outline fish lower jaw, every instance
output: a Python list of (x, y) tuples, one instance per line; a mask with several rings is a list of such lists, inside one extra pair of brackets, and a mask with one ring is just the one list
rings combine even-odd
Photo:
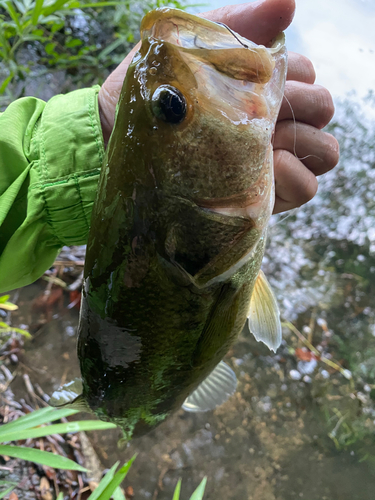
[(241, 217), (252, 221), (255, 227), (262, 231), (263, 231), (266, 226), (273, 211), (274, 201), (273, 190), (271, 189), (266, 196), (261, 196), (256, 202), (243, 207), (234, 206), (221, 207), (209, 207), (208, 210), (223, 215), (230, 217)]

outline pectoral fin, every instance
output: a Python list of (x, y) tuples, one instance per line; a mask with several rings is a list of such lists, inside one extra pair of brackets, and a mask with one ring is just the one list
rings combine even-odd
[(232, 369), (222, 361), (221, 361), (210, 374), (185, 401), (182, 406), (185, 411), (194, 412), (202, 412), (212, 410), (226, 401), (236, 390), (237, 380), (235, 375)]
[(253, 334), (257, 341), (261, 341), (266, 344), (269, 348), (275, 352), (281, 343), (282, 337), (282, 332), (280, 320), (280, 313), (275, 296), (263, 272), (260, 271), (257, 278), (251, 298), (248, 321), (250, 330)]
[(50, 406), (59, 407), (65, 407), (79, 410), (92, 412), (82, 395), (83, 386), (82, 385), (82, 381), (80, 378), (76, 378), (71, 381), (65, 384), (53, 393), (48, 403)]

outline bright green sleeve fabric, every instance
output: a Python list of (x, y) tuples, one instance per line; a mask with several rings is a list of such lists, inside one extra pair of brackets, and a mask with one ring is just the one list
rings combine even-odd
[(97, 98), (99, 86), (56, 96), (46, 103), (33, 97), (22, 98), (12, 103), (0, 116), (0, 293), (29, 284), (41, 276), (52, 264), (60, 248), (64, 245), (77, 245), (86, 243), (92, 207), (95, 198), (100, 170), (104, 154), (104, 147), (98, 110)]

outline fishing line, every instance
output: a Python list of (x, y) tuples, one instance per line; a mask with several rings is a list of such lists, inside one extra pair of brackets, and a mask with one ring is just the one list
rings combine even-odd
[[(296, 214), (300, 208), (301, 207), (296, 207), (296, 208), (289, 210), (287, 214), (283, 217), (273, 224), (268, 223), (270, 224), (268, 225), (269, 229), (271, 229), (276, 226), (280, 224), (285, 221), (285, 220), (291, 216)], [(276, 213), (275, 215), (277, 215)]]
[(216, 24), (220, 25), (227, 29), (240, 44), (246, 48), (251, 50), (248, 45), (247, 45), (240, 40), (237, 35), (230, 27), (225, 24), (220, 22), (216, 22)]
[[(303, 157), (299, 157), (297, 154), (296, 149), (296, 139), (297, 131), (295, 115), (294, 111), (291, 104), (289, 100), (283, 92), (283, 97), (286, 101), (290, 109), (292, 115), (294, 127), (293, 148), (293, 154), (297, 159), (301, 161), (306, 159), (309, 158), (315, 158), (322, 162), (325, 162), (322, 158), (318, 156), (313, 154), (309, 154)], [(273, 83), (270, 83), (280, 92), (281, 92), (279, 88)]]

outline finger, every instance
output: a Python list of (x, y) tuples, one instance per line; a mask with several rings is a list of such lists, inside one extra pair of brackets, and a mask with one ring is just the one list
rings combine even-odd
[(283, 99), (278, 118), (278, 120), (293, 119), (293, 113), (296, 120), (309, 124), (319, 129), (327, 125), (331, 119), (334, 113), (334, 106), (331, 94), (327, 89), (319, 85), (311, 85), (306, 83), (294, 81), (286, 81), (284, 94), (286, 98)]
[(288, 61), (287, 80), (293, 80), (310, 84), (314, 84), (316, 76), (314, 68), (312, 62), (306, 57), (300, 54), (294, 52), (288, 51)]
[(317, 129), (309, 125), (289, 120), (283, 120), (277, 124), (275, 131), (274, 144), (273, 143), (274, 150), (284, 149), (296, 156), (304, 165), (316, 175), (321, 175), (330, 170), (338, 163), (339, 157), (339, 145), (336, 139), (330, 134)]
[(241, 35), (258, 44), (266, 45), (279, 33), (288, 27), (293, 18), (295, 9), (295, 4), (294, 0), (266, 0), (252, 3), (237, 5), (226, 6), (209, 12), (203, 13), (202, 17), (216, 22), (220, 22), (225, 24), (233, 30)]
[(315, 196), (318, 187), (318, 183), (314, 174), (308, 169), (291, 153), (285, 150), (279, 149), (274, 152), (275, 180), (275, 185), (276, 197), (274, 211), (273, 213), (277, 213), (298, 207), (307, 202)]

